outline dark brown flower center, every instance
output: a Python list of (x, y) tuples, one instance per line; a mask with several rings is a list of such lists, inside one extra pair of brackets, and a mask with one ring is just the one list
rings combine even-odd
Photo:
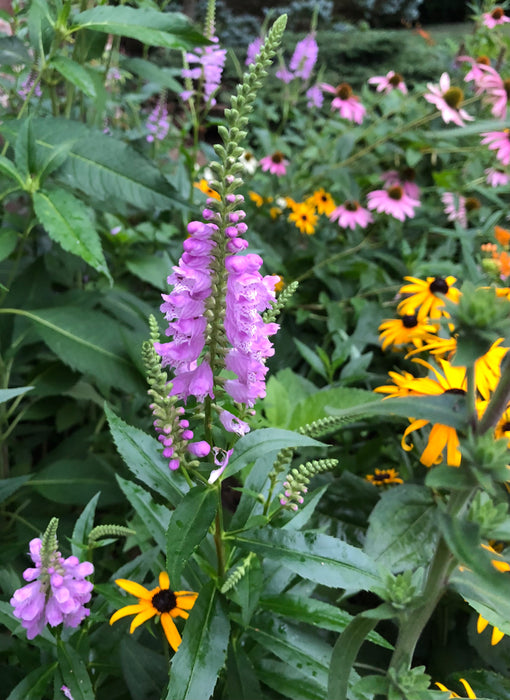
[(351, 97), (353, 93), (352, 89), (349, 84), (345, 83), (340, 83), (337, 87), (335, 92), (336, 96), (343, 100), (347, 100)]
[(430, 283), (429, 288), (430, 291), (435, 294), (436, 293), (447, 294), (448, 290), (449, 290), (449, 286), (445, 279), (441, 277), (435, 277), (433, 281)]
[(492, 11), (491, 15), (493, 19), (497, 20), (501, 19), (504, 15), (504, 11), (501, 7), (497, 7)]
[(303, 222), (307, 222), (308, 220), (308, 215), (306, 213), (302, 213), (304, 214), (301, 214), (301, 219)]
[(394, 73), (394, 75), (390, 78), (388, 82), (394, 87), (397, 87), (403, 80), (403, 76), (398, 73)]
[(505, 79), (503, 82), (504, 88), (507, 96), (507, 100), (509, 100), (510, 98), (510, 79)]
[(466, 395), (466, 391), (460, 388), (451, 388), (446, 390), (442, 393), (446, 394), (461, 395), (463, 396)]
[(447, 105), (453, 109), (457, 109), (464, 98), (464, 93), (460, 88), (456, 87), (451, 87), (444, 93), (443, 97)]
[(387, 191), (390, 198), (397, 201), (402, 199), (403, 194), (403, 190), (400, 186), (396, 185), (397, 186), (390, 187)]
[(174, 592), (168, 589), (161, 590), (152, 597), (151, 603), (154, 608), (160, 613), (167, 613), (171, 611), (177, 607), (177, 601)]
[(467, 211), (473, 211), (480, 208), (481, 204), (479, 200), (475, 197), (467, 197), (465, 201), (465, 206)]
[(508, 432), (510, 431), (510, 422), (507, 421), (502, 425), (501, 430), (503, 433)]
[(403, 169), (402, 174), (402, 178), (405, 180), (410, 181), (414, 181), (416, 174), (415, 170), (413, 168), (407, 167)]
[(490, 65), (490, 60), (486, 55), (482, 55), (477, 57), (476, 62), (479, 64), (488, 65), (486, 66)]
[(348, 200), (344, 203), (344, 208), (348, 211), (353, 212), (357, 211), (359, 207), (358, 201)]
[(391, 479), (391, 474), (387, 471), (382, 471), (381, 473), (377, 473), (373, 475), (372, 479), (376, 482), (383, 482), (389, 479)]
[(271, 158), (273, 162), (277, 164), (281, 163), (284, 159), (284, 155), (281, 151), (277, 151), (272, 154)]
[(410, 315), (406, 315), (402, 316), (402, 323), (404, 327), (409, 329), (417, 326), (418, 322), (416, 314), (408, 314)]
[(254, 157), (252, 153), (247, 151), (246, 153), (245, 151), (244, 157), (245, 161), (249, 161), (253, 159)]

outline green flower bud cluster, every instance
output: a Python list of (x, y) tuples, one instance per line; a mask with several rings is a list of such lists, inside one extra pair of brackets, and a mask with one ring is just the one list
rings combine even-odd
[(295, 511), (304, 501), (302, 494), (308, 492), (308, 485), (312, 477), (320, 473), (332, 470), (337, 466), (339, 460), (333, 459), (323, 459), (321, 460), (316, 460), (302, 464), (298, 467), (291, 470), (287, 475), (283, 483), (284, 493), (279, 495), (280, 504)]
[(508, 518), (508, 504), (503, 502), (495, 504), (489, 495), (483, 491), (479, 491), (475, 496), (470, 506), (468, 517), (469, 520), (479, 525), (482, 537), (485, 539), (507, 539), (509, 535), (508, 527), (504, 528)]
[(388, 695), (388, 698), (392, 700), (421, 700), (429, 695), (423, 693), (430, 687), (431, 677), (425, 671), (425, 666), (419, 666), (409, 669), (402, 668), (397, 672), (392, 668), (389, 669), (388, 676), (391, 684)]
[(254, 552), (250, 552), (250, 554), (230, 573), (228, 577), (224, 583), (221, 589), (221, 593), (223, 594), (236, 587), (239, 582), (244, 576), (249, 568), (252, 560), (255, 556)]
[(494, 489), (493, 480), (506, 483), (510, 478), (510, 471), (507, 439), (495, 440), (491, 431), (481, 435), (469, 434), (461, 446), (463, 468), (467, 467), (481, 486), (492, 493)]
[(383, 600), (391, 604), (398, 612), (402, 611), (411, 606), (416, 605), (421, 595), (423, 575), (423, 569), (420, 568), (415, 571), (408, 570), (397, 575), (387, 574), (384, 581), (384, 585), (374, 590)]
[(131, 535), (136, 535), (135, 531), (127, 527), (113, 524), (106, 524), (94, 527), (89, 533), (88, 540), (89, 547), (99, 539), (105, 537), (113, 538), (124, 537)]
[(275, 322), (280, 313), (288, 304), (291, 298), (297, 289), (299, 284), (296, 280), (282, 290), (277, 299), (273, 304), (272, 308), (264, 312), (262, 317), (264, 322), (267, 323)]

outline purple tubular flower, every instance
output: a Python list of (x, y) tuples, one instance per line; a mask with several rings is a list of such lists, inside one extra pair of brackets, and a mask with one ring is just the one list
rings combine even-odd
[(56, 549), (51, 555), (49, 562), (41, 562), (41, 550), (42, 542), (39, 537), (30, 541), (30, 554), (35, 567), (26, 569), (22, 577), (30, 583), (15, 591), (10, 602), (14, 608), (13, 615), (19, 619), (26, 630), (28, 639), (32, 639), (41, 633), (45, 625), (55, 626), (61, 623), (66, 627), (76, 628), (90, 612), (84, 605), (90, 601), (93, 584), (84, 579), (95, 571), (93, 565), (88, 562), (80, 563), (77, 557), (73, 556), (64, 559)]
[(159, 104), (151, 112), (147, 120), (146, 127), (149, 133), (145, 139), (149, 142), (153, 142), (156, 140), (163, 140), (168, 133), (170, 125), (166, 105)]
[(255, 59), (261, 48), (263, 41), (262, 37), (258, 37), (252, 41), (249, 45), (247, 51), (247, 56), (245, 61), (245, 65), (250, 65), (255, 62)]
[(314, 85), (306, 91), (306, 97), (308, 98), (307, 107), (310, 108), (314, 107), (321, 108), (324, 101), (324, 97), (321, 89), (318, 85)]
[(218, 469), (212, 471), (209, 476), (208, 483), (211, 484), (215, 482), (219, 478), (226, 468), (228, 464), (230, 458), (233, 452), (233, 449), (226, 451), (218, 447), (213, 447), (214, 458), (214, 462), (218, 467)]
[(306, 81), (310, 76), (316, 63), (318, 55), (318, 46), (313, 34), (309, 34), (297, 44), (289, 64), (290, 71), (294, 73), (295, 77), (299, 77)]
[(244, 256), (228, 256), (225, 261), (228, 277), (226, 299), (225, 329), (227, 338), (232, 347), (227, 354), (225, 361), (226, 368), (237, 375), (237, 379), (230, 379), (225, 382), (225, 390), (237, 402), (253, 406), (256, 400), (265, 396), (265, 375), (268, 371), (263, 361), (274, 354), (274, 348), (267, 337), (277, 332), (279, 325), (275, 323), (263, 323), (260, 313), (270, 307), (275, 297), (274, 287), (278, 280), (276, 276), (262, 276), (259, 271), (263, 261), (257, 254), (248, 254)]
[[(196, 67), (183, 69), (181, 75), (185, 78), (203, 81), (203, 98), (205, 103), (214, 106), (216, 102), (213, 95), (220, 86), (222, 74), (226, 58), (226, 49), (222, 49), (217, 45), (219, 41), (217, 37), (211, 36), (210, 40), (215, 43), (212, 45), (197, 48), (192, 52), (186, 54), (186, 61), (190, 64), (198, 64)], [(190, 97), (189, 91), (186, 91), (186, 100)]]
[(245, 422), (226, 410), (222, 410), (220, 414), (220, 420), (223, 426), (228, 432), (232, 432), (240, 436), (244, 436), (248, 432), (250, 431), (250, 426)]

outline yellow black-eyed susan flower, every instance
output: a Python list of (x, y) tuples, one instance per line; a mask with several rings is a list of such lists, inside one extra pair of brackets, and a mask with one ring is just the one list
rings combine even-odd
[(379, 327), (380, 339), (383, 351), (390, 346), (397, 348), (404, 346), (412, 345), (417, 348), (421, 347), (424, 343), (424, 338), (428, 337), (428, 334), (433, 334), (437, 331), (436, 326), (427, 323), (425, 319), (418, 319), (417, 314), (406, 314), (397, 319), (388, 319), (383, 321)]
[(300, 203), (294, 203), (291, 214), (289, 215), (288, 219), (294, 223), (299, 230), (307, 235), (313, 235), (315, 232), (315, 228), (317, 220), (317, 215), (314, 208), (305, 202)]
[(133, 596), (138, 597), (138, 603), (121, 608), (110, 617), (110, 625), (123, 617), (134, 614), (136, 615), (131, 623), (130, 634), (139, 626), (155, 616), (159, 616), (166, 637), (173, 650), (176, 652), (181, 642), (181, 637), (174, 622), (174, 618), (179, 617), (187, 619), (189, 615), (188, 611), (191, 610), (197, 598), (198, 593), (187, 591), (171, 591), (169, 577), (166, 572), (161, 572), (159, 576), (159, 586), (150, 590), (135, 582), (124, 579), (118, 579), (114, 582)]
[(201, 179), (198, 183), (194, 183), (194, 187), (198, 189), (209, 197), (220, 201), (220, 195), (214, 190), (210, 187), (206, 179)]
[(392, 468), (388, 469), (381, 469), (375, 468), (374, 473), (365, 475), (365, 479), (376, 486), (381, 487), (396, 484), (402, 484), (403, 480), (399, 476), (399, 472)]
[(306, 201), (307, 204), (317, 209), (318, 214), (324, 214), (329, 217), (335, 209), (336, 207), (335, 203), (330, 193), (321, 188), (313, 193)]
[[(469, 683), (464, 679), (460, 677), (459, 681), (464, 687), (467, 693), (467, 698), (476, 699), (476, 696)], [(445, 686), (441, 683), (437, 682), (435, 684), (441, 691), (450, 693), (449, 698), (462, 698), (458, 694), (450, 690)]]
[(397, 308), (399, 314), (412, 314), (417, 313), (419, 318), (422, 319), (428, 316), (431, 319), (436, 319), (442, 316), (448, 317), (449, 316), (444, 309), (444, 301), (440, 294), (455, 303), (457, 303), (461, 292), (453, 286), (457, 280), (451, 275), (444, 278), (439, 276), (433, 277), (429, 277), (425, 280), (413, 277), (404, 277), (410, 284), (405, 285), (400, 289), (400, 293), (408, 296), (401, 301)]
[[(494, 646), (498, 644), (502, 640), (505, 635), (499, 628), (493, 626), (491, 637), (491, 645)], [(479, 614), (477, 622), (477, 630), (478, 634), (481, 634), (489, 624), (489, 622)]]

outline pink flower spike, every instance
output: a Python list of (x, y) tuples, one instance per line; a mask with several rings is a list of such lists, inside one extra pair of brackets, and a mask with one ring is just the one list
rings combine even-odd
[(448, 192), (446, 192), (441, 195), (441, 199), (444, 205), (444, 210), (448, 220), (453, 222), (457, 221), (463, 228), (467, 228), (467, 212), (465, 204), (466, 202), (466, 198), (460, 195)]
[(490, 12), (482, 14), (483, 24), (490, 29), (493, 29), (495, 26), (510, 22), (510, 18), (505, 15), (504, 10), (500, 7), (496, 7)]
[(388, 189), (378, 190), (371, 192), (367, 195), (367, 205), (369, 210), (375, 210), (380, 213), (386, 213), (403, 222), (406, 217), (413, 218), (415, 214), (414, 209), (420, 205), (420, 202), (406, 195), (402, 187), (398, 186), (393, 186)]
[(509, 165), (510, 161), (510, 129), (506, 129), (500, 132), (496, 131), (482, 133), (482, 145), (487, 145), (490, 150), (495, 150), (497, 159), (505, 166)]
[(361, 206), (358, 201), (348, 200), (336, 208), (329, 217), (331, 221), (338, 221), (338, 225), (342, 228), (349, 228), (353, 231), (357, 225), (362, 228), (366, 228), (368, 224), (373, 222), (373, 218), (369, 211)]
[(255, 59), (261, 48), (263, 41), (262, 37), (258, 37), (252, 41), (249, 45), (247, 51), (247, 56), (245, 61), (245, 65), (250, 65), (255, 62)]
[(266, 172), (268, 171), (272, 174), (274, 174), (279, 177), (286, 175), (286, 168), (289, 163), (289, 161), (285, 158), (283, 153), (279, 151), (276, 151), (272, 154), (264, 157), (259, 161), (262, 171)]
[(439, 86), (428, 82), (427, 86), (430, 91), (423, 96), (427, 101), (435, 106), (441, 113), (442, 118), (445, 123), (453, 122), (459, 126), (464, 126), (464, 121), (471, 121), (475, 119), (462, 109), (461, 110), (460, 105), (464, 98), (463, 91), (457, 87), (451, 87), (449, 75), (446, 72), (441, 75)]
[(383, 92), (387, 94), (396, 89), (402, 92), (402, 94), (407, 94), (408, 91), (401, 75), (391, 70), (384, 76), (375, 76), (368, 79), (368, 83), (376, 86), (376, 92)]

